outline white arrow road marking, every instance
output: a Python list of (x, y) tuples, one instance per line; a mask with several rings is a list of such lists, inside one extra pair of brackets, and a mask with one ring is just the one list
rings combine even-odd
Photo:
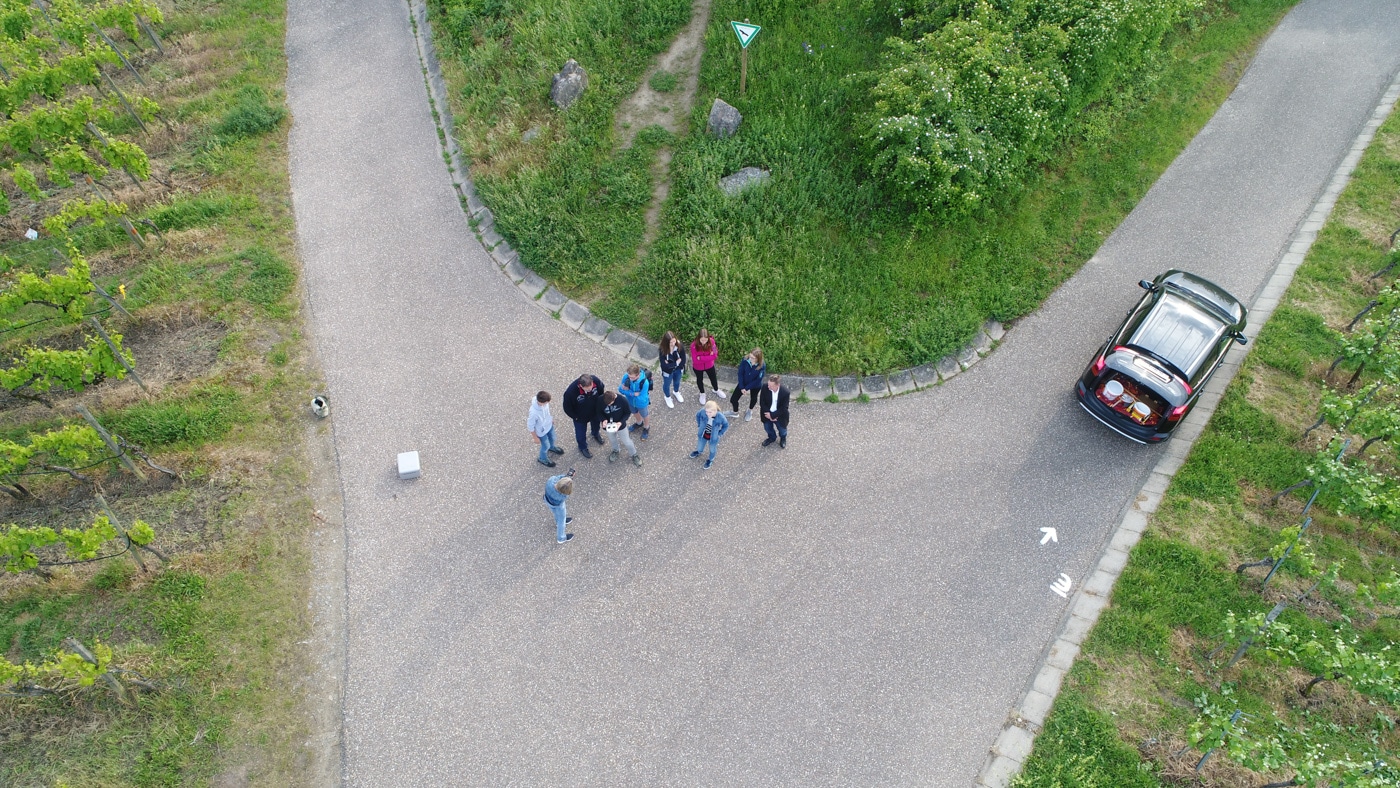
[(1058, 542), (1058, 538), (1056, 530), (1054, 527), (1042, 527), (1039, 529), (1044, 535), (1039, 544), (1044, 545), (1048, 542)]
[(1067, 598), (1069, 592), (1073, 585), (1073, 581), (1067, 574), (1061, 573), (1058, 579), (1050, 585), (1051, 590), (1063, 598)]

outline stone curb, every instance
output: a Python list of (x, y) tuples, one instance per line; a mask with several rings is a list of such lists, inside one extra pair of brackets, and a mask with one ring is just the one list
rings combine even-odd
[(1268, 281), (1254, 297), (1245, 334), (1251, 341), (1239, 355), (1228, 359), (1207, 386), (1200, 401), (1166, 445), (1166, 449), (1133, 502), (1125, 508), (1118, 525), (1091, 575), (1070, 600), (1070, 605), (1038, 671), (1020, 705), (1012, 713), (992, 747), (974, 786), (978, 788), (1005, 788), (1019, 774), (1081, 644), (1109, 602), (1114, 585), (1126, 565), (1129, 552), (1145, 530), (1149, 514), (1156, 511), (1169, 484), (1217, 407), (1221, 396), (1240, 369), (1240, 362), (1250, 351), (1261, 327), (1268, 321), (1366, 149), (1400, 97), (1400, 75), (1396, 76), (1304, 222), (1300, 225)]
[[(561, 292), (527, 266), (494, 227), (494, 215), (475, 192), (468, 169), (451, 134), (452, 124), (445, 83), (436, 56), (426, 5), (420, 0), (407, 0), (431, 108), (441, 135), (452, 181), (478, 239), (507, 276), (529, 298), (572, 329), (634, 361), (655, 368), (658, 364), (655, 341), (628, 331), (633, 343), (623, 350), (619, 342), (607, 343), (608, 329), (601, 334), (581, 328), (594, 320), (611, 327), (583, 306), (562, 296)], [(987, 355), (1004, 336), (1008, 327), (989, 319), (965, 348), (934, 363), (863, 377), (855, 376), (854, 388), (843, 388), (837, 397), (842, 401), (891, 397), (940, 385)], [(808, 400), (826, 400), (834, 391), (829, 377), (782, 376), (786, 382), (805, 384), (787, 386), (795, 401), (805, 392)], [(717, 374), (723, 384), (733, 384), (738, 378), (734, 367), (718, 367)]]

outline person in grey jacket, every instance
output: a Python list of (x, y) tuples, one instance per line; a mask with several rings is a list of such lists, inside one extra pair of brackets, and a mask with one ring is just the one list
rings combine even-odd
[(720, 412), (717, 401), (711, 400), (696, 414), (698, 442), (696, 450), (690, 453), (690, 458), (698, 458), (708, 443), (709, 449), (709, 454), (703, 466), (706, 470), (711, 467), (721, 438), (729, 427), (728, 419)]
[(549, 406), (551, 395), (546, 391), (540, 391), (532, 402), (526, 426), (532, 437), (539, 445), (538, 462), (547, 467), (555, 467), (556, 463), (550, 458), (550, 454), (562, 455), (564, 451), (556, 446), (553, 419)]

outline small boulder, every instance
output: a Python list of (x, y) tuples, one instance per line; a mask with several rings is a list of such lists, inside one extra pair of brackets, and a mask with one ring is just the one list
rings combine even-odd
[(733, 196), (756, 184), (767, 181), (771, 175), (770, 171), (752, 167), (745, 167), (737, 172), (721, 179), (718, 183), (719, 189), (729, 196)]
[(742, 121), (742, 116), (737, 109), (716, 97), (709, 114), (708, 123), (708, 130), (710, 134), (721, 138), (731, 136), (736, 133)]
[(562, 110), (567, 110), (581, 95), (587, 86), (588, 82), (588, 76), (585, 70), (573, 59), (569, 59), (558, 73), (554, 75), (550, 92), (551, 100)]

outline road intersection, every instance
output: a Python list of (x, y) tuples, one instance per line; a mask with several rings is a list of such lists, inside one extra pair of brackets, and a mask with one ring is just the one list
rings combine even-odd
[[(991, 357), (937, 389), (879, 402), (796, 407), (787, 451), (760, 450), (757, 421), (731, 430), (711, 471), (692, 463), (693, 411), (656, 409), (644, 468), (565, 455), (579, 470), (574, 543), (557, 548), (523, 421), (530, 396), (593, 371), (614, 387), (625, 365), (616, 356), (533, 307), (500, 273), (468, 228), (442, 160), (406, 6), (396, 0), (291, 0), (287, 36), (293, 199), (314, 337), (332, 398), (346, 532), (347, 634), (344, 694), (344, 780), (351, 785), (464, 784), (878, 784), (969, 786), (1010, 710), (1023, 696), (1069, 604), (1051, 584), (1083, 579), (1163, 450), (1131, 445), (1079, 414), (1069, 390), (1086, 359), (1137, 296), (1135, 283), (1171, 266), (1193, 269), (1244, 297), (1257, 294), (1400, 66), (1395, 0), (1305, 0), (1277, 28), (1225, 105), (1085, 267), (1012, 331)], [(394, 455), (419, 450), (424, 476), (408, 483), (394, 478)]]

